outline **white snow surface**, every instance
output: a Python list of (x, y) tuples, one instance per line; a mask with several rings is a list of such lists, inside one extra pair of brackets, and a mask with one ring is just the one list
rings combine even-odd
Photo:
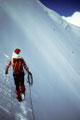
[(73, 15), (68, 17), (62, 16), (62, 18), (66, 20), (68, 22), (79, 27), (80, 27), (80, 11), (75, 11), (77, 12), (73, 13)]
[(12, 68), (9, 69), (8, 78), (6, 85), (6, 86), (3, 85), (4, 81), (4, 76), (5, 66), (7, 65), (9, 58), (11, 58), (13, 52), (15, 48), (19, 48), (23, 51), (21, 51), (21, 55), (25, 60), (29, 68), (33, 75), (34, 83), (31, 89), (32, 100), (35, 118), (37, 120), (80, 120), (80, 27), (75, 26), (68, 23), (58, 14), (54, 11), (52, 11), (45, 7), (42, 3), (37, 0), (1, 0), (0, 3), (0, 84), (0, 119), (3, 120), (34, 120), (32, 107), (31, 104), (30, 93), (28, 84), (26, 83), (26, 79), (27, 75), (25, 75), (26, 94), (24, 102), (20, 103), (16, 100), (15, 92), (15, 88), (14, 81), (12, 75)]

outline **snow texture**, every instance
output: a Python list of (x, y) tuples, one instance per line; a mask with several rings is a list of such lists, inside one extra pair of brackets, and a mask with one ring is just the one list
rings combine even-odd
[[(45, 7), (40, 1), (36, 0), (0, 0), (0, 84), (0, 120), (34, 120), (33, 112), (34, 112), (35, 118), (37, 120), (80, 120), (80, 27), (75, 26), (68, 23), (58, 14), (54, 11), (52, 11)], [(5, 66), (7, 65), (9, 58), (11, 58), (13, 52), (15, 48), (19, 48), (22, 50), (21, 55), (25, 60), (30, 70), (33, 74), (34, 82), (33, 86), (31, 88), (31, 98), (28, 84), (26, 82), (27, 74), (25, 75), (25, 79), (26, 91), (25, 100), (21, 103), (18, 102), (16, 98), (15, 91), (15, 87), (13, 78), (12, 73), (12, 66), (9, 70), (9, 72), (7, 78), (6, 86), (4, 86), (4, 80), (5, 74), (4, 76)], [(30, 105), (33, 104), (33, 106)]]

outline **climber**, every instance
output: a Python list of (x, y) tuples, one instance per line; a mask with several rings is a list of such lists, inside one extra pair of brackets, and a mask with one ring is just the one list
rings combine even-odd
[(17, 49), (14, 50), (12, 57), (9, 61), (8, 65), (7, 65), (5, 70), (5, 74), (8, 74), (8, 69), (10, 66), (11, 64), (13, 68), (13, 75), (16, 88), (17, 99), (20, 101), (22, 101), (21, 93), (22, 95), (22, 92), (25, 96), (25, 91), (24, 78), (24, 69), (23, 71), (24, 67), (26, 71), (27, 71), (28, 75), (32, 75), (32, 74), (29, 70), (29, 69), (24, 60), (21, 56), (20, 58), (19, 52), (20, 54), (21, 50), (17, 48)]

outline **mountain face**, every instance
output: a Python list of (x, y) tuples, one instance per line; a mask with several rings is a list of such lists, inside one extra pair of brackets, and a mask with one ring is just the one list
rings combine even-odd
[[(43, 5), (37, 0), (1, 0), (0, 3), (0, 83), (1, 81), (0, 90), (0, 119), (5, 120), (34, 120), (34, 115), (36, 120), (71, 120), (79, 120), (80, 118), (80, 28), (72, 25), (68, 23), (58, 14), (54, 11), (51, 10), (47, 8)], [(25, 60), (29, 68), (33, 75), (34, 80), (34, 84), (31, 88), (31, 98), (28, 84), (26, 82), (27, 74), (25, 74), (26, 97), (24, 102), (20, 103), (16, 100), (15, 93), (15, 87), (13, 78), (12, 73), (12, 66), (9, 70), (6, 86), (3, 85), (4, 81), (4, 71), (9, 59), (10, 59), (15, 48), (20, 48), (22, 52), (21, 51), (21, 55)]]

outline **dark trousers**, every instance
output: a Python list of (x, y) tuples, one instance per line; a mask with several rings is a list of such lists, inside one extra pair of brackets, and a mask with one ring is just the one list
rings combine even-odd
[(14, 71), (13, 75), (16, 88), (16, 90), (20, 90), (20, 87), (24, 86), (24, 72), (16, 73)]

